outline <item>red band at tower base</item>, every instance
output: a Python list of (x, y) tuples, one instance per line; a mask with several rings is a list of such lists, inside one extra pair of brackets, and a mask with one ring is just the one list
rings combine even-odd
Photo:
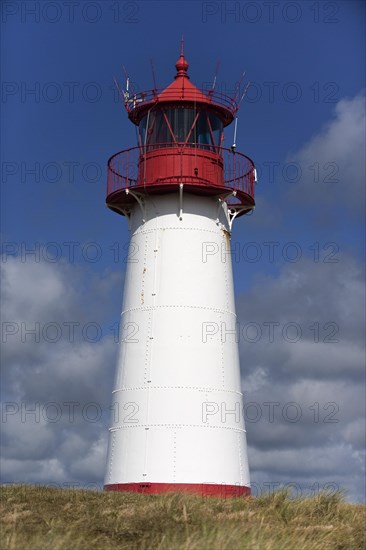
[(152, 494), (156, 495), (161, 494), (177, 492), (183, 492), (203, 496), (207, 496), (223, 498), (244, 497), (249, 497), (251, 494), (251, 487), (235, 485), (215, 484), (205, 483), (201, 484), (171, 483), (147, 483), (134, 483), (108, 484), (103, 487), (107, 491), (115, 491), (136, 492), (146, 494)]

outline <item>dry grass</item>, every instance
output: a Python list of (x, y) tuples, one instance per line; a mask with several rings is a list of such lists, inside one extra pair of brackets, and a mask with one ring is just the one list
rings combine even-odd
[(175, 494), (162, 496), (151, 496), (132, 493), (100, 493), (75, 489), (71, 490), (28, 486), (10, 486), (2, 489), (1, 510), (1, 550), (88, 550), (92, 549), (185, 550), (280, 550), (365, 549), (366, 543), (364, 535), (366, 506), (345, 503), (340, 493), (333, 495), (322, 494), (315, 498), (291, 500), (283, 490), (269, 496), (252, 499), (233, 499), (223, 500)]

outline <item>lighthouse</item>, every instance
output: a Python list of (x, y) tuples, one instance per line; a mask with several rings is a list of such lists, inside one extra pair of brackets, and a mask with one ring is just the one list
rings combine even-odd
[(112, 414), (105, 481), (105, 490), (132, 491), (154, 494), (179, 491), (223, 497), (250, 495), (250, 487), (241, 384), (230, 246), (230, 236), (234, 220), (252, 211), (254, 207), (255, 168), (252, 160), (234, 148), (223, 148), (223, 130), (234, 121), (238, 107), (236, 100), (213, 90), (203, 92), (191, 82), (182, 46), (173, 82), (164, 89), (134, 93), (127, 89), (122, 96), (130, 121), (137, 127), (138, 145), (117, 153), (108, 160), (107, 207), (128, 219), (130, 235), (120, 327), (119, 352), (112, 401)]

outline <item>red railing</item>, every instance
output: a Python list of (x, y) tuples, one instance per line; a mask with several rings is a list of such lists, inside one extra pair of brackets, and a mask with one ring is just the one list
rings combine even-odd
[[(177, 90), (162, 89), (154, 90), (155, 89), (134, 93), (124, 95), (124, 104), (128, 113), (131, 113), (135, 108), (143, 106), (150, 103), (159, 102), (159, 94), (164, 92), (164, 102), (171, 100), (174, 101), (177, 99)], [(206, 101), (229, 110), (233, 115), (237, 112), (238, 108), (237, 102), (232, 98), (220, 92), (209, 90), (198, 90), (206, 97)], [(180, 102), (185, 99), (189, 101), (195, 100), (194, 99), (191, 88), (186, 91), (186, 97), (181, 97)]]
[[(216, 188), (220, 190), (241, 192), (254, 199), (255, 168), (252, 160), (241, 153), (224, 148), (192, 143), (188, 144), (165, 143), (152, 146), (131, 148), (117, 153), (109, 159), (108, 164), (107, 197), (118, 191), (132, 188), (151, 188), (156, 185), (174, 183), (186, 183), (192, 186)], [(151, 177), (152, 173), (149, 167), (157, 156), (161, 157), (159, 161), (163, 166), (161, 170), (165, 177), (161, 178)], [(206, 172), (194, 176), (193, 162), (197, 157), (200, 161), (197, 165), (202, 165), (202, 159), (207, 159)], [(171, 173), (165, 171), (167, 166), (171, 167)], [(186, 174), (188, 165), (191, 169)]]

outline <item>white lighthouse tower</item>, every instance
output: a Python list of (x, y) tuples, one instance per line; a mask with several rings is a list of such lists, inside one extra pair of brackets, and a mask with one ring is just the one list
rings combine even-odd
[(186, 491), (203, 495), (234, 496), (250, 494), (250, 486), (241, 387), (232, 270), (229, 243), (233, 219), (254, 209), (254, 163), (236, 150), (222, 148), (223, 129), (234, 120), (238, 104), (232, 99), (214, 92), (204, 93), (192, 84), (187, 73), (188, 65), (182, 50), (176, 65), (177, 73), (173, 82), (162, 91), (154, 90), (137, 94), (125, 93), (124, 99), (129, 118), (139, 128), (139, 146), (117, 153), (108, 162), (107, 207), (128, 218), (131, 239), (128, 259), (121, 319), (121, 338), (113, 398), (113, 409), (105, 483), (106, 490), (135, 491), (149, 493)]

